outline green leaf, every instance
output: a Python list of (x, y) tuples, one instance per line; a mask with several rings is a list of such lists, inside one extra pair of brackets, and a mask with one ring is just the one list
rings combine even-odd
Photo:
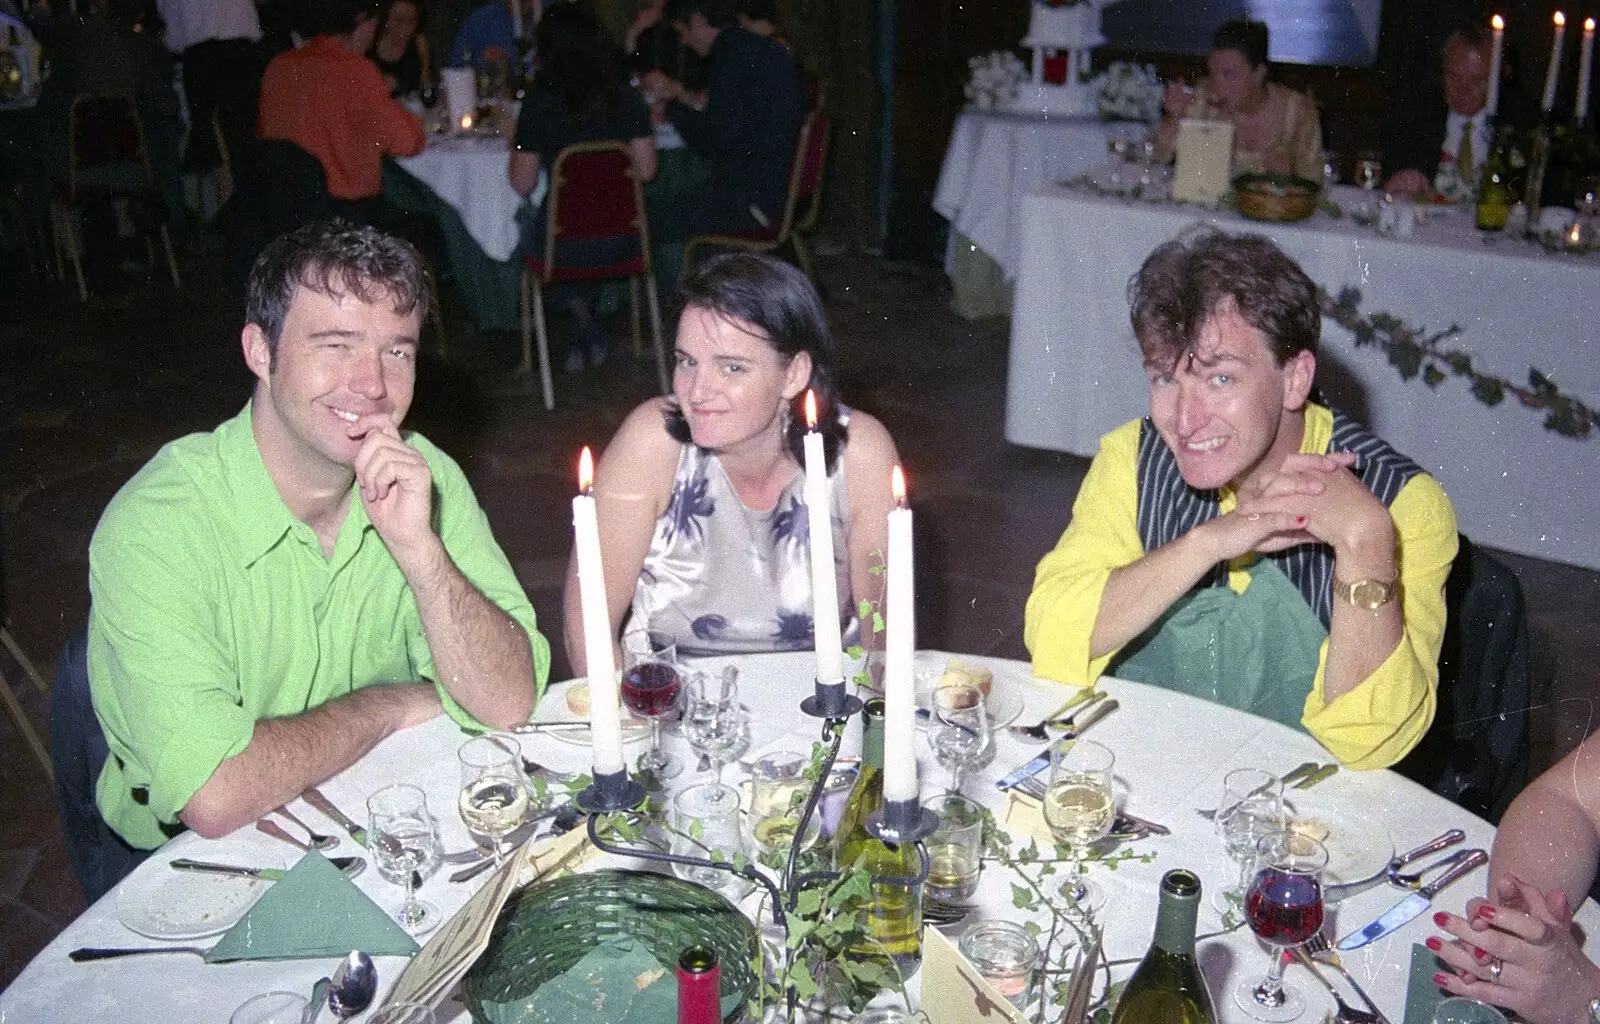
[(885, 622), (883, 616), (874, 609), (871, 618), (873, 633), (882, 633), (885, 629)]
[(821, 911), (823, 903), (821, 890), (813, 889), (806, 889), (799, 893), (796, 905), (796, 912), (801, 915), (814, 916)]
[(1028, 909), (1034, 905), (1034, 895), (1031, 890), (1023, 886), (1012, 883), (1011, 888), (1014, 907), (1021, 909)]
[(859, 643), (848, 647), (845, 651), (846, 656), (853, 660), (861, 660), (865, 655), (865, 650)]
[(858, 617), (863, 620), (867, 620), (871, 618), (875, 610), (874, 603), (867, 599), (861, 599), (858, 603), (857, 611)]
[(1492, 407), (1501, 403), (1504, 399), (1504, 388), (1500, 381), (1492, 377), (1482, 376), (1475, 378), (1471, 390), (1475, 397), (1486, 405)]
[(1435, 388), (1447, 379), (1447, 375), (1441, 371), (1433, 364), (1429, 363), (1424, 369), (1423, 374), (1425, 384), (1430, 388)]
[(702, 840), (704, 837), (704, 821), (698, 818), (694, 818), (689, 824), (688, 831), (689, 836), (696, 840)]

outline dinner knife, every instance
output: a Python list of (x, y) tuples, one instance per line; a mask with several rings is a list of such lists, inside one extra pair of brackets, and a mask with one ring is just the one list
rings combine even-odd
[[(996, 782), (997, 789), (1004, 791), (1015, 787), (1025, 780), (1048, 768), (1051, 760), (1051, 751), (1057, 739), (1029, 761), (1007, 774)], [(1099, 702), (1081, 714), (1081, 721), (1075, 719), (1067, 728), (1061, 739), (1075, 739), (1084, 730), (1120, 706), (1115, 699), (1108, 699)]]
[(302, 794), (302, 798), (342, 828), (361, 846), (367, 846), (367, 831), (348, 817), (328, 800), (317, 787), (310, 787)]
[(1480, 848), (1469, 851), (1464, 851), (1465, 855), (1457, 864), (1436, 880), (1423, 886), (1416, 892), (1404, 898), (1371, 923), (1340, 940), (1336, 946), (1343, 951), (1354, 950), (1391, 933), (1408, 923), (1428, 909), (1434, 896), (1450, 884), (1488, 861), (1488, 853)]
[(1393, 858), (1376, 872), (1365, 878), (1345, 883), (1330, 884), (1324, 887), (1324, 902), (1337, 902), (1367, 890), (1389, 879), (1390, 875), (1401, 867), (1424, 856), (1438, 852), (1465, 839), (1464, 831), (1457, 829), (1451, 829), (1432, 840)]
[[(289, 869), (281, 868), (265, 868), (241, 866), (179, 858), (169, 862), (172, 869), (221, 874), (269, 881), (281, 880)], [(331, 858), (329, 862), (348, 876), (353, 877), (361, 872), (367, 866), (364, 858), (353, 856)]]

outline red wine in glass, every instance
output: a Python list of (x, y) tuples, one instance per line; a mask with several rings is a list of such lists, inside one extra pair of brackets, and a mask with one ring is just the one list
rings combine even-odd
[(627, 707), (637, 715), (653, 718), (665, 715), (675, 706), (681, 687), (680, 677), (676, 666), (661, 662), (644, 662), (629, 669), (622, 675), (621, 696)]
[(1314, 877), (1265, 867), (1257, 873), (1246, 895), (1245, 905), (1248, 922), (1256, 935), (1272, 945), (1291, 946), (1303, 943), (1320, 930), (1324, 920), (1324, 904), (1320, 882)]

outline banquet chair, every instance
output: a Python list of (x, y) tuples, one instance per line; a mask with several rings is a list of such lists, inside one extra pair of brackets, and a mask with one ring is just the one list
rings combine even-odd
[(155, 258), (152, 235), (159, 234), (174, 289), (182, 287), (165, 216), (166, 212), (146, 146), (144, 128), (132, 98), (124, 93), (81, 94), (74, 99), (68, 118), (68, 161), (66, 182), (57, 182), (51, 205), (51, 232), (58, 267), (64, 255), (71, 258), (80, 300), (87, 301), (88, 294), (83, 272), (79, 218), (85, 204), (125, 201), (130, 222), (145, 241), (147, 257), (153, 270)]
[[(543, 402), (547, 411), (555, 408), (543, 292), (547, 284), (629, 278), (635, 353), (641, 349), (640, 284), (642, 278), (647, 297), (661, 392), (670, 391), (670, 379), (651, 253), (642, 184), (636, 172), (628, 144), (616, 140), (570, 144), (558, 153), (550, 172), (545, 214), (547, 221), (543, 251), (527, 253), (521, 278), (521, 324), (522, 358), (518, 372), (526, 374), (532, 370), (532, 338), (536, 332)], [(606, 262), (581, 261), (582, 247), (608, 247), (618, 242), (625, 243), (620, 251), (606, 254)]]
[(825, 108), (818, 107), (811, 110), (803, 124), (796, 141), (796, 149), (791, 163), (784, 209), (776, 224), (747, 231), (693, 236), (685, 242), (680, 280), (687, 280), (694, 268), (696, 249), (703, 246), (758, 252), (773, 252), (788, 244), (794, 252), (796, 265), (810, 279), (813, 269), (801, 234), (814, 228), (821, 207), (822, 185), (828, 154), (830, 118)]
[(1529, 716), (1532, 702), (1529, 662), (1529, 634), (1521, 586), (1513, 573), (1461, 535), (1459, 550), (1446, 583), (1447, 621), (1439, 663), (1438, 705), (1434, 721), (1421, 743), (1396, 766), (1395, 770), (1493, 823), (1530, 779)]
[[(35, 758), (39, 760), (47, 776), (52, 776), (52, 771), (49, 753), (28, 717), (8, 677), (0, 669), (0, 701)], [(31, 682), (40, 693), (49, 691), (46, 682), (10, 631), (5, 609), (3, 575), (0, 575), (0, 646), (10, 657), (26, 680)]]

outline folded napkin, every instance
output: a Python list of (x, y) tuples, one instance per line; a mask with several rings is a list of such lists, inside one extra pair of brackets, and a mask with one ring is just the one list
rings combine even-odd
[(577, 1020), (615, 1024), (658, 1024), (676, 1017), (677, 993), (676, 975), (629, 935), (613, 935), (604, 940), (561, 975), (544, 983), (532, 995), (503, 1002), (484, 1001), (483, 1011), (490, 1024), (568, 1024)]
[(280, 880), (271, 885), (245, 916), (226, 932), (205, 957), (211, 963), (245, 960), (276, 960), (341, 957), (358, 948), (374, 956), (415, 954), (420, 947), (391, 917), (316, 850), (307, 852)]
[(1431, 1024), (1437, 1006), (1448, 995), (1431, 980), (1436, 973), (1447, 973), (1454, 970), (1421, 944), (1413, 944), (1411, 955), (1404, 1024)]

